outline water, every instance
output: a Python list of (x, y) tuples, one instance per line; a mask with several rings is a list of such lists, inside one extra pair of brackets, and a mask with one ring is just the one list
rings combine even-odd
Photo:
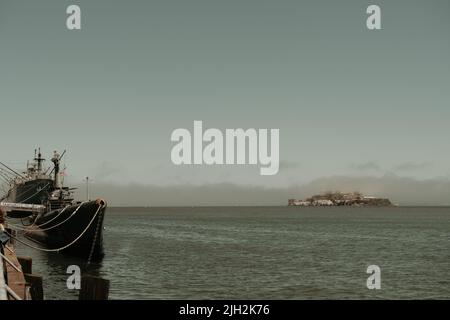
[[(277, 207), (204, 207), (200, 208), (109, 208), (105, 222), (105, 242), (106, 256), (101, 265), (91, 266), (88, 272), (111, 280), (110, 298), (115, 299), (377, 299), (450, 299), (450, 208), (395, 207), (391, 208), (347, 208), (343, 207), (321, 208)], [(66, 267), (71, 264), (81, 264), (75, 259), (68, 259), (58, 254), (41, 253), (19, 245), (18, 254), (32, 256), (34, 272), (43, 275), (46, 299), (77, 299), (77, 292), (66, 289)], [(366, 268), (373, 264), (381, 267), (381, 290), (368, 290)]]

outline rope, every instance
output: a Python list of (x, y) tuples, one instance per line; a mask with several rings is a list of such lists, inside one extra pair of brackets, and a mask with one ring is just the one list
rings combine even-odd
[(99, 217), (97, 221), (96, 232), (95, 230), (94, 238), (92, 243), (90, 253), (87, 262), (88, 266), (90, 264), (94, 251), (98, 236), (99, 229), (101, 225), (101, 220), (103, 217), (103, 210), (99, 215)]
[(33, 225), (34, 223), (34, 222), (31, 224), (27, 224), (29, 225), (24, 224), (24, 218), (20, 218), (21, 224), (22, 226), (19, 227), (28, 227)]
[(44, 231), (50, 230), (63, 224), (73, 217), (76, 214), (83, 204), (87, 203), (85, 202), (84, 202), (79, 205), (75, 211), (71, 213), (71, 215), (64, 220), (50, 227), (41, 229), (40, 227), (47, 224), (52, 221), (56, 219), (59, 215), (63, 213), (68, 206), (67, 206), (56, 216), (44, 223), (36, 226), (40, 228), (38, 229), (27, 229), (35, 225), (33, 222), (33, 224), (26, 228), (23, 228), (19, 226), (9, 224), (13, 227), (11, 228), (16, 230), (29, 232)]
[[(15, 195), (17, 196), (14, 197), (18, 198), (21, 197), (25, 195), (34, 188), (36, 187), (35, 185), (31, 185), (26, 189)], [(29, 199), (46, 188), (50, 183), (47, 183), (42, 189), (31, 195), (31, 196), (24, 200), (18, 203), (22, 203)]]
[(50, 185), (50, 183), (47, 183), (42, 189), (36, 192), (32, 195), (24, 200), (23, 200), (20, 202), (18, 203), (23, 203), (28, 200), (31, 199), (31, 198), (45, 190), (46, 187)]
[(19, 297), (9, 286), (5, 284), (5, 287), (8, 293), (16, 300), (21, 300), (23, 299)]
[[(38, 225), (40, 227), (45, 225), (51, 222), (52, 221), (53, 221), (66, 210), (69, 206), (69, 205), (65, 207), (64, 206), (63, 210), (59, 211), (61, 212), (53, 218), (48, 221)], [(82, 202), (79, 206), (75, 211), (76, 211), (85, 203), (87, 202)], [(31, 225), (29, 226), (33, 226), (36, 224), (34, 223)]]
[(12, 262), (4, 255), (0, 252), (0, 256), (4, 258), (6, 262), (7, 262), (18, 272), (22, 273), (22, 270), (20, 269)]
[(9, 235), (12, 238), (16, 240), (20, 243), (29, 247), (33, 249), (39, 250), (45, 252), (58, 252), (62, 250), (66, 249), (71, 246), (79, 240), (87, 231), (97, 216), (100, 210), (104, 207), (103, 205), (99, 205), (99, 207), (87, 226), (79, 236), (70, 243), (62, 247), (55, 249), (48, 249), (36, 247), (21, 240), (16, 237), (11, 235), (9, 232), (5, 231), (5, 233)]
[[(49, 187), (50, 183), (50, 182), (48, 183), (41, 189), (33, 194), (29, 197), (17, 203), (24, 203), (36, 195), (42, 192), (43, 191), (45, 191), (48, 185)], [(28, 188), (26, 192), (22, 193), (21, 195), (27, 192), (28, 192), (28, 190), (31, 190), (29, 189)], [(17, 218), (12, 218), (15, 219), (19, 219)], [(8, 217), (11, 218), (13, 217)], [(33, 185), (32, 187), (34, 187)]]
[[(70, 205), (67, 205), (67, 206), (63, 208), (63, 210), (59, 212), (56, 216), (51, 219), (50, 220), (38, 225), (39, 227), (47, 224), (54, 220), (62, 214)], [(21, 219), (22, 225), (28, 228), (36, 225), (36, 218), (32, 224), (26, 225), (23, 224), (23, 219)], [(9, 224), (23, 231), (28, 231), (28, 229), (22, 227), (14, 224)], [(80, 206), (85, 203), (86, 202), (84, 202), (80, 204)], [(48, 230), (47, 228), (46, 230)]]
[(27, 189), (21, 191), (20, 193), (16, 194), (16, 198), (21, 197), (27, 194), (28, 192), (33, 190), (36, 186), (34, 185), (30, 185), (32, 186), (28, 186), (28, 188), (25, 188)]

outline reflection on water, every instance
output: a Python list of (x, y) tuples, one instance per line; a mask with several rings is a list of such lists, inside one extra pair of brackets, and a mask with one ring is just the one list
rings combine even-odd
[[(40, 252), (18, 245), (18, 254), (33, 257), (33, 272), (43, 276), (46, 299), (77, 299), (79, 293), (66, 287), (68, 265), (79, 265), (84, 273), (102, 277), (111, 280), (110, 297), (114, 299), (311, 299), (330, 298), (334, 299), (401, 298), (450, 298), (450, 252), (449, 238), (450, 208), (356, 208), (220, 207), (216, 208), (174, 208), (108, 209), (105, 224), (105, 259), (100, 263), (87, 266), (83, 261), (58, 254)], [(366, 286), (366, 267), (372, 264), (380, 265), (382, 273), (382, 290), (368, 290)]]

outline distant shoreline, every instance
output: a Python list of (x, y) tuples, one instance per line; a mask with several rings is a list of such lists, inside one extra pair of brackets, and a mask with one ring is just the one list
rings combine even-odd
[[(292, 210), (304, 210), (305, 207), (298, 206), (278, 205), (221, 205), (199, 205), (193, 206), (185, 205), (183, 206), (177, 205), (173, 206), (109, 206), (108, 209), (142, 209), (165, 208), (237, 208), (241, 207), (256, 208), (292, 208)], [(450, 208), (450, 205), (398, 205), (396, 206), (385, 207), (369, 206), (354, 207), (348, 206), (328, 206), (306, 207), (320, 210), (320, 208), (334, 208), (351, 209), (372, 208), (376, 208), (380, 209), (387, 208)]]

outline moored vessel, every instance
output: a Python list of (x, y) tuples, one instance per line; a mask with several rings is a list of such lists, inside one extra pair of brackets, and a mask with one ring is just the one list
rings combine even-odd
[(53, 167), (44, 168), (42, 155), (40, 150), (36, 150), (33, 161), (28, 163), (25, 171), (20, 173), (1, 163), (3, 167), (0, 172), (3, 180), (8, 183), (8, 188), (0, 203), (0, 207), (7, 213), (7, 218), (11, 221), (8, 225), (24, 237), (9, 235), (13, 237), (17, 237), (17, 241), (36, 249), (49, 252), (58, 252), (79, 257), (88, 261), (99, 261), (104, 257), (103, 240), (103, 223), (107, 205), (105, 200), (101, 199), (76, 201), (73, 195), (75, 188), (70, 188), (63, 185), (62, 173), (60, 169), (60, 163), (65, 151), (61, 156), (55, 151), (52, 159)]

